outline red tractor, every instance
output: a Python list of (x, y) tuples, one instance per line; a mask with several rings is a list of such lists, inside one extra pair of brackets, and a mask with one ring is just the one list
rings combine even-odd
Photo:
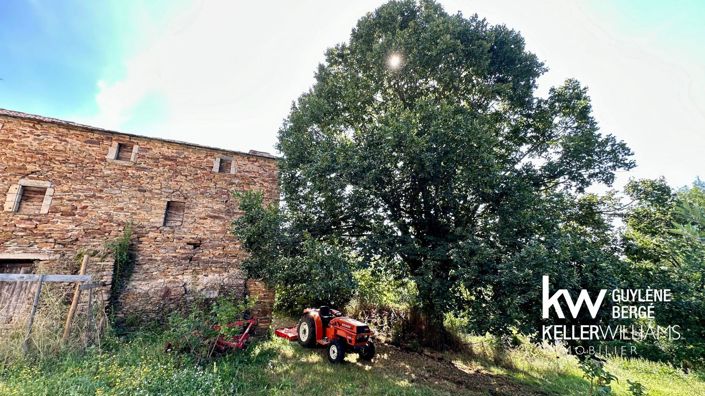
[(333, 363), (343, 362), (346, 352), (358, 353), (361, 359), (369, 361), (375, 356), (375, 346), (371, 339), (373, 334), (368, 325), (354, 319), (343, 316), (341, 312), (322, 305), (320, 308), (308, 308), (304, 310), (304, 314), (295, 327), (275, 329), (275, 335), (292, 341), (297, 340), (303, 347), (313, 347), (317, 345), (326, 346), (328, 359)]

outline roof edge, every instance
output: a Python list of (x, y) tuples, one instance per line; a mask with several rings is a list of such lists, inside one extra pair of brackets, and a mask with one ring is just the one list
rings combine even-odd
[(131, 137), (164, 142), (204, 149), (226, 152), (241, 155), (252, 156), (277, 160), (280, 158), (270, 153), (254, 150), (247, 152), (208, 146), (199, 144), (157, 137), (152, 137), (130, 133), (111, 130), (102, 128), (54, 118), (11, 110), (0, 108), (0, 116), (30, 120), (48, 123), (87, 130), (92, 132), (121, 135)]

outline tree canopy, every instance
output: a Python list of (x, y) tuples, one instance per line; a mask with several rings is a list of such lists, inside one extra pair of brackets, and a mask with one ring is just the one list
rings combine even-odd
[[(527, 49), (521, 34), (502, 25), (491, 25), (477, 16), (449, 15), (434, 1), (391, 1), (359, 20), (348, 41), (329, 49), (316, 73), (314, 86), (297, 100), (280, 131), (278, 148), (283, 154), (280, 177), (290, 231), (340, 247), (360, 263), (384, 266), (400, 277), (409, 277), (417, 283), (421, 309), (431, 325), (442, 329), (443, 314), (470, 307), (476, 330), (506, 331), (508, 325), (527, 326), (539, 319), (540, 274), (552, 274), (574, 287), (590, 285), (615, 257), (607, 232), (610, 226), (600, 213), (602, 201), (583, 192), (594, 183), (612, 184), (615, 172), (633, 167), (630, 149), (611, 135), (601, 133), (592, 113), (588, 91), (573, 79), (551, 89), (546, 98), (535, 95), (537, 79), (547, 68)], [(427, 345), (439, 342), (428, 338)]]
[(659, 353), (648, 357), (666, 359), (682, 364), (685, 368), (705, 365), (705, 185), (698, 180), (692, 187), (673, 192), (664, 179), (631, 181), (627, 186), (626, 193), (634, 201), (633, 206), (625, 215), (624, 251), (632, 269), (630, 275), (632, 285), (671, 289), (674, 297), (672, 302), (665, 304), (655, 319), (656, 323), (663, 326), (679, 325), (682, 338), (678, 340), (661, 340), (655, 346)]

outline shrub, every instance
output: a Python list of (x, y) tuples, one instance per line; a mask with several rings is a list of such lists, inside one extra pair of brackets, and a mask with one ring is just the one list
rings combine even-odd
[(209, 304), (207, 302), (196, 300), (191, 306), (184, 310), (171, 313), (168, 318), (166, 331), (164, 333), (166, 350), (179, 352), (191, 356), (197, 364), (208, 362), (212, 358), (216, 342), (219, 336), (230, 337), (241, 333), (241, 328), (227, 326), (229, 323), (246, 318), (249, 314), (249, 310), (254, 307), (255, 299), (247, 298), (240, 300), (231, 296), (226, 296), (217, 299)]
[(613, 394), (611, 388), (609, 385), (612, 381), (617, 379), (617, 377), (608, 372), (604, 367), (604, 362), (595, 358), (588, 358), (580, 362), (580, 367), (584, 374), (583, 377), (590, 381), (590, 390), (589, 395), (591, 396), (595, 395), (600, 396)]
[(165, 334), (166, 342), (165, 351), (175, 351), (187, 354), (193, 357), (197, 364), (209, 360), (212, 355), (215, 343), (218, 333), (211, 328), (212, 324), (202, 310), (194, 309), (185, 314), (177, 311), (173, 312), (168, 318), (168, 328)]
[(277, 279), (275, 308), (280, 311), (299, 316), (304, 308), (326, 305), (338, 308), (344, 307), (351, 299), (356, 288), (356, 283), (352, 274), (350, 261), (346, 253), (336, 246), (307, 237), (302, 243), (302, 254), (292, 257), (284, 257), (280, 259)]
[(634, 381), (627, 380), (629, 387), (628, 389), (632, 396), (645, 396), (646, 394), (646, 388), (641, 383)]
[(328, 305), (341, 308), (351, 299), (356, 286), (352, 271), (356, 264), (353, 254), (341, 248), (335, 240), (325, 240), (314, 237), (311, 233), (299, 230), (293, 225), (293, 221), (281, 214), (275, 204), (265, 205), (262, 192), (248, 191), (234, 194), (244, 214), (233, 222), (233, 233), (238, 237), (249, 254), (243, 265), (249, 277), (263, 280), (276, 290), (275, 308), (286, 313), (296, 315), (300, 314), (303, 308), (322, 305)]
[(415, 283), (410, 280), (396, 280), (388, 273), (372, 268), (358, 269), (352, 274), (357, 286), (354, 297), (346, 307), (345, 310), (348, 315), (355, 317), (371, 325), (378, 337), (387, 340), (398, 339), (397, 335), (405, 322), (409, 319), (410, 308), (414, 305), (417, 292)]
[(226, 325), (236, 320), (246, 319), (250, 310), (255, 306), (256, 299), (248, 297), (240, 302), (238, 302), (232, 299), (220, 299), (214, 302), (211, 308), (211, 314), (214, 319), (214, 323), (219, 326), (218, 333), (225, 336), (232, 336), (239, 333), (239, 329), (229, 327)]
[(370, 268), (365, 268), (353, 272), (353, 277), (357, 286), (353, 303), (360, 309), (365, 309), (373, 307), (385, 309), (407, 309), (414, 304), (418, 293), (414, 282), (408, 279), (404, 279), (400, 280), (396, 279), (388, 273)]

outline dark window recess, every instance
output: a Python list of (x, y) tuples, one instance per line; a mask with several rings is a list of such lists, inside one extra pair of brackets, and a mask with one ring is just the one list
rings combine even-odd
[(43, 204), (47, 188), (23, 186), (21, 189), (21, 195), (17, 211), (18, 213), (33, 214), (37, 214), (41, 213), (41, 209)]
[(131, 161), (132, 158), (133, 146), (132, 144), (119, 143), (117, 147), (117, 151), (116, 158), (117, 160), (126, 161)]
[[(21, 274), (30, 274), (34, 273), (33, 269), (34, 269), (35, 260), (29, 259), (0, 259), (0, 273)], [(15, 286), (11, 284), (10, 286)]]
[(183, 221), (185, 206), (185, 202), (175, 201), (168, 201), (167, 203), (163, 226), (173, 227), (182, 225)]
[[(8, 325), (16, 325), (20, 324), (27, 313), (26, 308), (27, 300), (31, 301), (32, 295), (34, 295), (34, 282), (0, 282), (0, 326), (4, 327)], [(19, 274), (32, 274), (34, 271), (34, 260), (8, 260), (0, 259), (0, 273)]]
[(219, 173), (231, 173), (232, 165), (232, 159), (224, 158), (220, 158), (219, 171)]

